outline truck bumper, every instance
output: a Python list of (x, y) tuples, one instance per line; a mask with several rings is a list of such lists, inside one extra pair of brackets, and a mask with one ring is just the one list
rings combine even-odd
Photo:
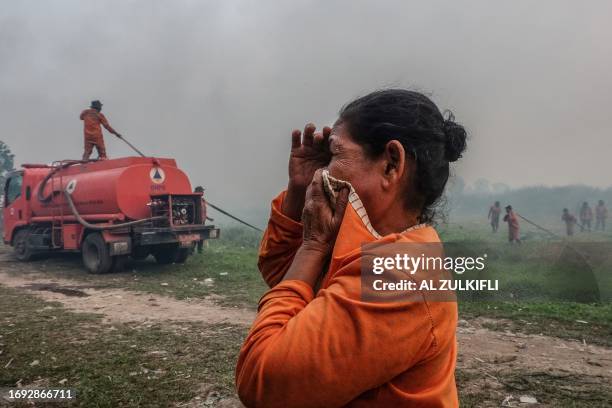
[(213, 226), (195, 225), (186, 225), (188, 226), (161, 228), (149, 227), (139, 228), (134, 231), (134, 245), (143, 246), (178, 243), (182, 246), (188, 247), (196, 242), (211, 239), (217, 239), (220, 233), (219, 229)]

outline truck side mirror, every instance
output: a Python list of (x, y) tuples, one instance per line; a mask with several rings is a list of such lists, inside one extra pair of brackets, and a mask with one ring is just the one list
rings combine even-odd
[(27, 201), (30, 201), (31, 197), (31, 187), (29, 186), (27, 186), (26, 189), (25, 197)]

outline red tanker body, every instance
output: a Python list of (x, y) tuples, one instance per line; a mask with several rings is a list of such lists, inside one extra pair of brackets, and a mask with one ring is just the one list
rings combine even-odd
[(184, 262), (192, 251), (196, 242), (218, 237), (218, 229), (204, 224), (202, 213), (202, 193), (192, 193), (190, 181), (185, 173), (178, 169), (173, 159), (130, 157), (103, 161), (66, 161), (53, 166), (39, 165), (24, 165), (22, 170), (10, 174), (5, 185), (4, 222), (4, 242), (14, 246), (17, 257), (26, 261), (37, 252), (55, 250), (82, 251), (85, 265), (91, 272), (102, 273), (118, 268), (128, 255), (140, 259), (152, 253), (159, 263)]
[[(54, 201), (64, 198), (59, 193), (71, 183), (72, 198), (81, 215), (100, 214), (113, 214), (134, 220), (149, 217), (151, 212), (147, 206), (153, 194), (192, 194), (191, 184), (186, 174), (176, 167), (175, 161), (170, 159), (156, 159), (154, 164), (151, 159), (131, 157), (122, 159), (100, 161), (67, 167), (45, 183), (43, 194), (47, 198), (54, 191)], [(48, 216), (52, 214), (57, 203), (32, 200), (32, 216)], [(52, 169), (39, 169), (42, 178), (32, 191), (37, 191), (44, 178)]]

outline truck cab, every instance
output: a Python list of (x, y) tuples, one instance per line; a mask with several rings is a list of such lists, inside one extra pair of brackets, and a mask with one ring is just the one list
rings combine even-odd
[(15, 171), (8, 174), (3, 190), (3, 221), (4, 225), (3, 232), (3, 240), (5, 244), (11, 244), (15, 229), (28, 223), (24, 218), (26, 208), (25, 203), (26, 199), (25, 188), (23, 181), (24, 171)]

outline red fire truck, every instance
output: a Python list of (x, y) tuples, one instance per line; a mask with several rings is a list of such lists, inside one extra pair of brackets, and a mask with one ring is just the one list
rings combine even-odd
[(203, 193), (194, 193), (187, 175), (178, 168), (174, 159), (139, 157), (128, 157), (101, 161), (65, 161), (47, 165), (26, 164), (19, 170), (9, 174), (4, 188), (3, 229), (3, 243), (12, 245), (17, 259), (27, 261), (38, 253), (53, 251), (81, 251), (85, 267), (92, 273), (105, 273), (121, 268), (126, 258), (143, 259), (152, 254), (158, 263), (183, 263), (193, 251), (195, 245), (201, 241), (219, 237), (219, 229), (205, 223)]

